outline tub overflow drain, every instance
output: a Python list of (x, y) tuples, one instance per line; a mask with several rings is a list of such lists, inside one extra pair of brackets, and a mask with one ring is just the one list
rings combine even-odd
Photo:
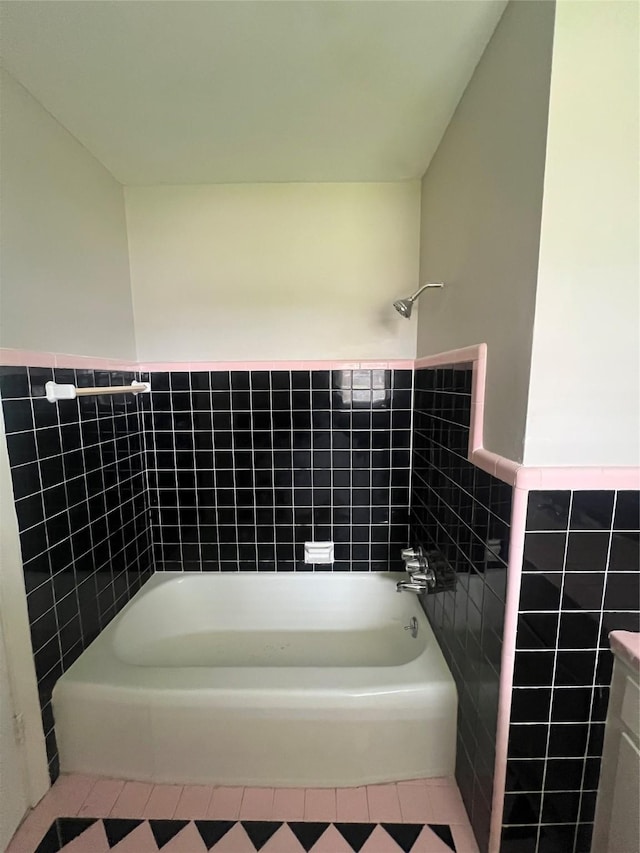
[(418, 622), (416, 617), (412, 617), (408, 625), (404, 626), (404, 631), (410, 631), (412, 638), (416, 638), (418, 633)]

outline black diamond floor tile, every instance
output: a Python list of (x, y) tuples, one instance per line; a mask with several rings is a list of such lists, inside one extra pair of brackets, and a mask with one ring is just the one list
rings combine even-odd
[(343, 837), (356, 853), (358, 853), (374, 830), (376, 824), (372, 823), (334, 823), (335, 826)]
[(136, 827), (143, 823), (143, 819), (103, 818), (103, 824), (109, 845), (112, 848), (120, 841), (133, 831)]
[(240, 821), (243, 827), (257, 851), (261, 849), (276, 831), (282, 826), (282, 822), (260, 821)]
[(304, 849), (308, 853), (326, 830), (330, 824), (319, 822), (288, 822), (288, 825)]
[(429, 828), (446, 844), (449, 846), (451, 850), (455, 852), (456, 848), (450, 827), (445, 824), (428, 824)]
[(211, 850), (214, 845), (235, 825), (236, 821), (208, 820), (196, 820), (195, 824), (202, 839), (208, 850)]
[(153, 819), (148, 822), (159, 850), (166, 844), (186, 826), (188, 822), (187, 820), (157, 819)]
[(90, 827), (95, 824), (97, 819), (93, 818), (59, 818), (57, 822), (60, 841), (63, 846), (68, 844)]
[(409, 853), (419, 835), (423, 831), (424, 824), (390, 823), (383, 823), (382, 826), (404, 852)]

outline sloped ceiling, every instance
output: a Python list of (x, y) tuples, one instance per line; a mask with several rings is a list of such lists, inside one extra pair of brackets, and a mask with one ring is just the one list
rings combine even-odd
[(423, 175), (460, 97), (506, 5), (506, 0), (336, 0), (332, 1), (206, 0), (52, 0), (2, 3), (1, 51), (4, 66), (125, 185), (249, 182), (338, 181), (394, 181)]

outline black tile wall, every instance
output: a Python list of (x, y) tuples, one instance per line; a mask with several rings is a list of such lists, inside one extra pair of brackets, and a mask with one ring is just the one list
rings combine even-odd
[(101, 371), (0, 367), (0, 388), (24, 569), (27, 603), (49, 767), (52, 780), (58, 775), (58, 760), (50, 700), (54, 683), (147, 579), (153, 569), (148, 522), (148, 499), (144, 465), (139, 399), (132, 395), (87, 397), (50, 404), (44, 397), (44, 384), (50, 379), (83, 387), (129, 384), (135, 375)]
[(640, 577), (640, 493), (625, 491), (531, 492), (529, 497), (517, 636), (502, 847), (503, 853), (589, 853), (613, 660), (607, 637), (612, 629), (640, 631), (640, 598), (638, 584)]
[(314, 568), (304, 563), (304, 541), (334, 541), (335, 564), (315, 566), (316, 570), (355, 571), (402, 569), (398, 551), (407, 542), (409, 492), (413, 370), (343, 370), (331, 371), (172, 372), (152, 374), (152, 394), (143, 401), (155, 564), (157, 570), (248, 571), (300, 571)]
[(500, 662), (504, 616), (512, 488), (469, 463), (467, 458), (471, 404), (471, 365), (454, 368), (416, 370), (413, 442), (413, 468), (411, 541), (427, 550), (438, 550), (456, 572), (456, 589), (425, 597), (423, 604), (455, 680), (459, 698), (456, 778), (482, 852), (488, 849), (498, 703)]

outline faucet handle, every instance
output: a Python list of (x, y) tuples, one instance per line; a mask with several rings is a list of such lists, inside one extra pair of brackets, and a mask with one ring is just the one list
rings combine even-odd
[(422, 549), (419, 545), (415, 548), (408, 547), (401, 550), (401, 556), (402, 560), (406, 562), (412, 560), (421, 558), (423, 554)]
[(424, 583), (428, 588), (432, 588), (435, 586), (436, 580), (435, 572), (424, 563), (422, 569), (411, 573), (411, 581), (415, 583)]
[(416, 558), (407, 560), (405, 564), (406, 571), (412, 575), (413, 575), (417, 572), (425, 572), (429, 568), (427, 560), (425, 556), (421, 555)]

